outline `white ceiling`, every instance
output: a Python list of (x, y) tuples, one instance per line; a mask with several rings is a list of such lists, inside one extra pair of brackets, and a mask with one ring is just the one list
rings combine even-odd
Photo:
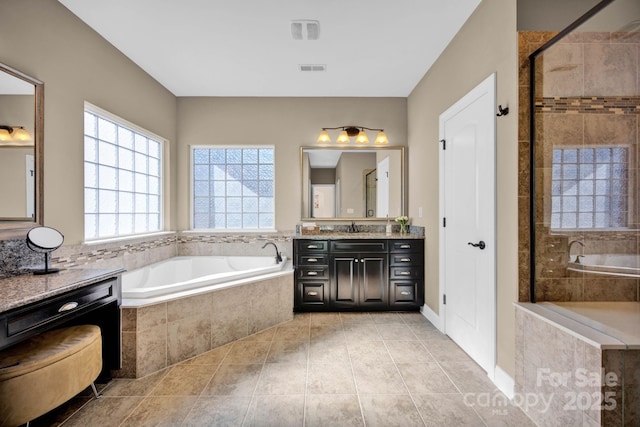
[[(169, 0), (58, 0), (175, 95), (180, 96), (313, 96), (406, 97), (441, 53), (481, 0)], [(314, 41), (298, 41), (291, 39), (290, 22), (297, 19), (319, 20), (320, 26), (319, 39)], [(299, 64), (326, 64), (326, 72), (303, 72), (298, 70)]]

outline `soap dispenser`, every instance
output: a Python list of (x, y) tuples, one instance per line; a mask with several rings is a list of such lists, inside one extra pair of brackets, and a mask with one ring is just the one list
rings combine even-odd
[(389, 219), (389, 217), (387, 217), (386, 232), (387, 236), (388, 235), (392, 234), (392, 225)]

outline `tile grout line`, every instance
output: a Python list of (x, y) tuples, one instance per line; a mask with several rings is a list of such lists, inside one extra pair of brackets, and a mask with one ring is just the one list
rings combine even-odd
[[(348, 344), (345, 344), (347, 349), (347, 353), (348, 357), (355, 389), (363, 424), (363, 427), (366, 427), (367, 423), (365, 418), (364, 411), (359, 391), (352, 360), (349, 350)], [(344, 331), (344, 326), (341, 314), (340, 317), (342, 327)], [(367, 312), (367, 316), (370, 317), (370, 316)], [(375, 328), (375, 321), (374, 326)], [(377, 326), (376, 329), (377, 332)], [(345, 339), (346, 342), (346, 336)], [(373, 323), (373, 319), (372, 320)]]
[[(457, 385), (446, 371), (442, 366), (439, 360), (436, 359), (431, 352), (428, 347), (424, 343), (423, 345), (429, 353), (436, 363), (438, 367), (444, 374), (454, 387), (458, 390), (458, 394), (463, 395), (463, 393), (459, 386)], [(474, 411), (484, 425), (487, 426), (487, 422), (485, 420), (478, 412), (474, 407), (470, 408)]]
[(310, 362), (311, 335), (311, 317), (309, 314), (309, 324), (308, 326), (309, 330), (309, 334), (307, 344), (307, 363), (305, 373), (305, 387), (304, 392), (303, 413), (303, 417), (302, 426), (305, 427), (306, 423), (307, 409), (307, 397), (309, 376)]
[(268, 348), (263, 361), (260, 373), (256, 381), (253, 392), (252, 392), (250, 401), (244, 416), (241, 426), (245, 426), (247, 422), (247, 418), (251, 411), (254, 402), (256, 397), (256, 392), (266, 366), (268, 356), (275, 340), (275, 336), (276, 336), (279, 325), (276, 325), (273, 337), (270, 339)]
[[(424, 426), (427, 425), (422, 414), (419, 409), (412, 394), (407, 385), (403, 376), (398, 367), (395, 359), (389, 350), (386, 340), (383, 337), (383, 343), (388, 353), (397, 372), (400, 377), (405, 388)], [(415, 333), (411, 329), (404, 319), (401, 318), (405, 325), (411, 332), (420, 344), (422, 344)]]
[[(181, 426), (185, 424), (186, 420), (188, 420), (193, 410), (202, 397), (204, 392), (211, 383), (213, 379), (220, 369), (224, 361), (227, 357), (230, 351), (232, 346), (230, 346), (222, 359), (218, 364), (211, 377), (200, 393), (200, 394), (196, 396), (196, 400), (195, 401), (180, 424)], [(225, 345), (208, 350), (213, 351), (224, 346)], [(194, 356), (193, 359), (197, 358), (199, 356)], [(158, 386), (159, 382), (155, 385)]]

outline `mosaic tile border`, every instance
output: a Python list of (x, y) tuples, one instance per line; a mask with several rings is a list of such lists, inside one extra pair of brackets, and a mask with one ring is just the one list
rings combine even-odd
[(543, 113), (588, 114), (614, 114), (619, 115), (640, 114), (640, 97), (545, 97), (545, 98), (536, 98), (535, 109)]

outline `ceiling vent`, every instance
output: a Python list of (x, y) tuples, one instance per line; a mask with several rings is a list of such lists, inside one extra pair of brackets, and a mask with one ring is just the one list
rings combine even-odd
[(317, 40), (319, 37), (319, 21), (315, 20), (292, 20), (291, 23), (291, 35), (294, 40)]
[(302, 72), (315, 72), (326, 71), (326, 65), (322, 64), (300, 64), (298, 69)]

